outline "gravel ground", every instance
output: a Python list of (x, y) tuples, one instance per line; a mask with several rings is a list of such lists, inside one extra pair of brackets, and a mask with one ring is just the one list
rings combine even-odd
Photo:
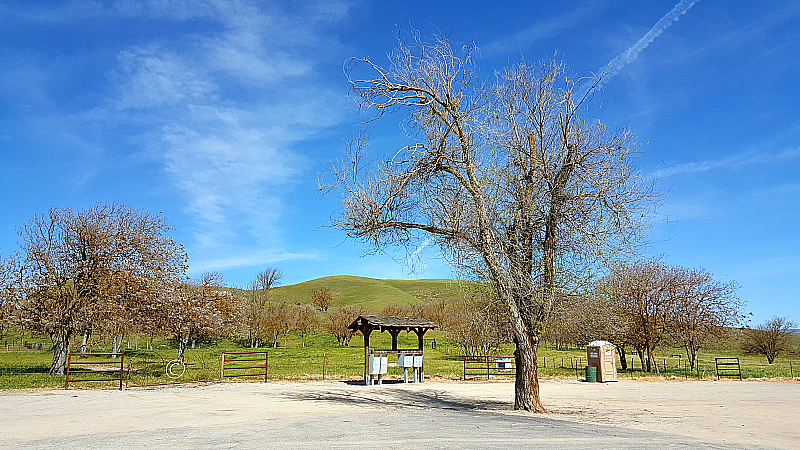
[(513, 383), (429, 382), (422, 384), (389, 384), (368, 387), (346, 382), (221, 383), (154, 388), (136, 388), (123, 391), (106, 390), (0, 391), (0, 448), (105, 448), (166, 446), (172, 448), (347, 448), (367, 446), (385, 448), (565, 448), (718, 448), (800, 448), (800, 383), (679, 381), (623, 381), (603, 384), (565, 380), (541, 382), (541, 394), (549, 414), (530, 414), (513, 411)]

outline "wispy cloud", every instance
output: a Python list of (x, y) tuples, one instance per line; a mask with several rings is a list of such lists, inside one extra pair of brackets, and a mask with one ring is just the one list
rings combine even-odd
[(322, 255), (315, 253), (307, 253), (287, 252), (275, 253), (253, 252), (244, 252), (230, 257), (218, 258), (200, 259), (192, 262), (192, 271), (195, 273), (200, 273), (208, 271), (217, 271), (242, 267), (261, 266), (273, 265), (279, 263), (287, 261), (307, 261), (320, 259)]
[[(199, 32), (188, 33), (178, 41), (154, 39), (146, 44), (127, 48), (118, 53), (116, 66), (106, 76), (114, 89), (107, 107), (114, 111), (118, 121), (137, 124), (149, 158), (161, 162), (177, 190), (186, 200), (186, 210), (193, 219), (194, 248), (207, 267), (213, 260), (223, 265), (239, 265), (248, 262), (268, 262), (275, 259), (256, 255), (222, 260), (208, 257), (201, 252), (221, 253), (238, 245), (261, 248), (264, 255), (286, 247), (282, 242), (283, 200), (310, 164), (311, 159), (297, 150), (298, 145), (341, 120), (344, 112), (341, 95), (323, 83), (315, 72), (315, 63), (330, 57), (323, 50), (337, 47), (337, 43), (323, 33), (324, 25), (346, 14), (346, 8), (333, 9), (329, 14), (314, 14), (304, 10), (302, 18), (278, 11), (266, 12), (247, 2), (207, 2), (190, 15), (181, 3), (151, 1), (142, 3), (115, 3), (117, 13), (126, 17), (156, 17), (167, 20), (189, 20), (197, 14), (216, 24)], [(288, 258), (295, 253), (282, 251)]]
[(787, 149), (778, 153), (749, 152), (736, 154), (729, 157), (716, 160), (709, 160), (698, 162), (693, 162), (678, 164), (660, 169), (653, 172), (648, 176), (655, 178), (663, 178), (683, 174), (703, 173), (715, 170), (733, 170), (759, 164), (767, 164), (800, 158), (800, 147)]
[(509, 52), (522, 51), (528, 49), (537, 41), (552, 37), (565, 30), (575, 27), (579, 24), (596, 16), (603, 4), (593, 4), (576, 8), (568, 8), (564, 14), (547, 20), (537, 21), (531, 26), (518, 32), (498, 39), (481, 46), (481, 52), (488, 54), (498, 54), (507, 56)]
[(622, 68), (636, 59), (640, 53), (644, 50), (661, 34), (672, 25), (672, 23), (679, 20), (680, 16), (687, 13), (698, 0), (681, 0), (675, 7), (666, 14), (640, 39), (632, 46), (611, 61), (599, 71), (599, 75), (602, 75), (606, 81), (614, 77)]

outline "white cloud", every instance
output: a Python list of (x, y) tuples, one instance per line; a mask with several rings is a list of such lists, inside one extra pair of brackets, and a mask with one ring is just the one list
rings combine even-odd
[(750, 152), (737, 154), (729, 157), (716, 160), (708, 160), (700, 162), (693, 162), (678, 164), (660, 169), (650, 174), (649, 177), (662, 178), (683, 174), (703, 173), (715, 170), (734, 170), (757, 164), (768, 164), (781, 161), (796, 159), (800, 157), (800, 147), (787, 149), (779, 153)]
[(198, 260), (191, 263), (191, 272), (197, 274), (209, 271), (215, 271), (242, 267), (263, 266), (267, 266), (286, 261), (311, 260), (315, 260), (320, 259), (320, 255), (316, 253), (299, 253), (293, 252), (271, 253), (267, 253), (260, 251), (250, 252), (240, 253), (235, 256), (220, 258), (216, 258)]
[(567, 8), (564, 14), (549, 20), (537, 20), (532, 26), (521, 31), (494, 41), (480, 47), (482, 52), (490, 54), (500, 54), (507, 55), (509, 52), (525, 50), (539, 40), (552, 37), (562, 31), (572, 28), (585, 21), (597, 16), (598, 12), (603, 6), (599, 4), (592, 4), (592, 5), (575, 8)]
[[(335, 42), (318, 32), (317, 23), (272, 11), (266, 12), (247, 2), (202, 2), (199, 14), (217, 25), (190, 32), (177, 41), (155, 39), (144, 46), (126, 48), (117, 55), (117, 67), (108, 74), (116, 95), (108, 103), (120, 115), (119, 121), (141, 124), (150, 156), (161, 162), (186, 202), (186, 210), (193, 219), (194, 246), (201, 252), (222, 252), (246, 244), (251, 247), (282, 248), (283, 198), (296, 184), (299, 176), (310, 168), (310, 160), (296, 150), (296, 146), (343, 118), (343, 93), (334, 92), (320, 81), (314, 64), (329, 57), (324, 50), (338, 46)], [(184, 20), (191, 17), (182, 3), (149, 1), (141, 5), (119, 1), (114, 7), (128, 15)], [(215, 260), (221, 265), (234, 264), (200, 254), (209, 270)], [(254, 255), (240, 261), (262, 261), (263, 257)]]
[(153, 108), (165, 106), (174, 106), (180, 103), (208, 102), (216, 99), (217, 85), (203, 69), (180, 55), (155, 48), (147, 49), (134, 48), (120, 52), (117, 58), (119, 65), (118, 70), (109, 73), (110, 80), (116, 84), (119, 97), (116, 102), (119, 109), (138, 108)]

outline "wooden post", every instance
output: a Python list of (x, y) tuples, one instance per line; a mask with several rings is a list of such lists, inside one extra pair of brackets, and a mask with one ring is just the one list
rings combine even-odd
[[(426, 331), (424, 328), (415, 328), (414, 331), (418, 337), (418, 347), (420, 354), (424, 354), (424, 335)], [(419, 368), (419, 382), (424, 382), (424, 357), (423, 359), (422, 367)], [(417, 371), (415, 367), (415, 372)]]
[(224, 379), (224, 369), (225, 357), (225, 353), (223, 352), (220, 356), (220, 381), (223, 381)]
[(397, 342), (398, 336), (401, 331), (400, 329), (390, 329), (389, 332), (392, 337), (392, 350), (398, 350), (398, 346)]
[(364, 363), (364, 377), (365, 385), (368, 386), (369, 384), (369, 357), (370, 353), (369, 342), (369, 336), (372, 331), (371, 327), (367, 325), (364, 325), (363, 333), (364, 337), (365, 358)]

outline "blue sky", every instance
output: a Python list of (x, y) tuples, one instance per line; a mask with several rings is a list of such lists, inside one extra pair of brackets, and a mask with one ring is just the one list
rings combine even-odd
[[(627, 123), (638, 135), (638, 168), (667, 193), (667, 200), (651, 224), (649, 255), (664, 255), (666, 263), (708, 269), (719, 281), (735, 280), (755, 324), (777, 314), (800, 321), (800, 201), (800, 4), (793, 0), (760, 2), (665, 1), (479, 2), (285, 2), (144, 0), (37, 2), (6, 0), (0, 3), (0, 211), (0, 252), (5, 255), (17, 250), (16, 228), (52, 206), (82, 208), (97, 202), (116, 202), (164, 215), (175, 226), (174, 236), (190, 253), (191, 276), (210, 269), (223, 272), (230, 284), (245, 285), (266, 266), (282, 269), (286, 285), (323, 276), (345, 274), (384, 278), (441, 278), (455, 276), (433, 248), (425, 247), (413, 267), (398, 254), (366, 255), (367, 247), (326, 226), (337, 208), (336, 199), (317, 194), (317, 175), (343, 154), (345, 140), (354, 136), (361, 121), (341, 69), (347, 57), (369, 56), (381, 62), (395, 44), (397, 29), (419, 31), (423, 36), (445, 29), (457, 43), (474, 41), (480, 49), (477, 65), (483, 77), (509, 63), (559, 56), (576, 76), (597, 72), (610, 64), (615, 74), (590, 104), (592, 114), (611, 126)], [(403, 141), (399, 114), (371, 126), (371, 152), (392, 154)]]

